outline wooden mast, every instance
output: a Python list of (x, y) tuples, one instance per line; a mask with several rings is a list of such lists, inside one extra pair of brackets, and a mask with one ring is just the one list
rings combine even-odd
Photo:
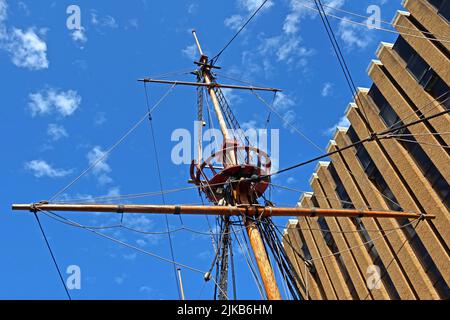
[[(243, 215), (244, 222), (253, 252), (266, 293), (268, 300), (281, 300), (281, 296), (275, 277), (271, 264), (260, 233), (254, 221)], [(214, 108), (223, 136), (225, 144), (224, 150), (226, 149), (226, 145), (232, 141), (232, 137), (230, 135), (217, 97), (213, 87), (209, 86), (208, 91), (214, 106)], [(195, 31), (194, 29), (192, 32), (196, 42), (200, 55), (200, 63), (204, 64), (201, 69), (204, 80), (207, 85), (212, 84), (212, 78), (209, 67), (207, 66), (208, 58), (203, 52)], [(225, 157), (224, 167), (237, 164), (237, 154), (230, 150), (230, 157)], [(247, 199), (246, 195), (237, 195), (234, 199)], [(248, 200), (245, 204), (250, 204)]]

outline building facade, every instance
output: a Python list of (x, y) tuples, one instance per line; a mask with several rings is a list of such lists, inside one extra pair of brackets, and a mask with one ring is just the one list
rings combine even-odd
[(298, 205), (302, 207), (339, 208), (409, 211), (435, 215), (437, 219), (426, 221), (412, 221), (405, 219), (346, 218), (326, 217), (302, 217), (289, 221), (284, 233), (283, 243), (289, 257), (299, 276), (299, 288), (310, 299), (450, 299), (450, 265), (449, 253), (450, 235), (449, 209), (450, 205), (450, 159), (449, 155), (450, 135), (450, 114), (444, 114), (397, 131), (389, 138), (380, 140), (376, 139), (344, 150), (339, 150), (369, 136), (371, 132), (379, 132), (450, 110), (450, 0), (406, 0), (403, 4), (408, 12), (398, 11), (393, 23), (399, 34), (395, 44), (381, 43), (376, 54), (378, 59), (371, 62), (367, 72), (373, 81), (371, 88), (359, 88), (354, 101), (347, 107), (346, 116), (351, 124), (349, 128), (338, 128), (327, 148), (327, 152), (340, 151), (330, 157), (330, 162), (319, 162), (310, 180), (312, 192), (303, 194)]

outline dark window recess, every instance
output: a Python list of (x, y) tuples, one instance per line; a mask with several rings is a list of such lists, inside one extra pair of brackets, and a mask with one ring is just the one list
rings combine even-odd
[(446, 0), (428, 0), (428, 2), (434, 6), (438, 13), (448, 21), (450, 22), (450, 1)]
[[(401, 145), (405, 147), (411, 155), (420, 169), (440, 198), (445, 206), (450, 210), (450, 186), (422, 148), (417, 142), (413, 136), (408, 136), (407, 140), (412, 140), (410, 141), (400, 141)], [(410, 131), (405, 131), (408, 133)]]
[[(317, 221), (322, 232), (322, 234), (327, 245), (330, 249), (332, 253), (337, 253), (339, 250), (335, 242), (331, 232), (327, 223), (324, 217), (318, 217)], [(342, 258), (341, 254), (336, 254), (335, 256), (337, 260), (339, 267), (344, 276), (346, 282), (349, 287), (350, 292), (355, 299), (357, 299), (356, 290), (351, 280), (347, 281), (350, 277), (349, 273), (345, 266), (345, 264)]]
[(333, 163), (329, 164), (328, 169), (336, 186), (336, 187), (335, 191), (339, 198), (341, 203), (342, 208), (349, 209), (354, 209), (354, 205), (351, 203), (351, 199), (345, 189), (340, 178), (339, 177)]
[(398, 202), (379, 171), (374, 163), (371, 158), (364, 146), (362, 144), (357, 147), (356, 155), (363, 168), (369, 179), (384, 197), (386, 203), (391, 210), (398, 211), (403, 211), (401, 207), (397, 204)]
[(320, 206), (315, 195), (314, 194), (311, 198), (311, 201), (314, 207), (316, 208), (320, 208)]
[(417, 82), (423, 86), (424, 83), (426, 83), (426, 79), (430, 76), (427, 74), (431, 71), (430, 67), (422, 57), (420, 57), (417, 53), (411, 57), (407, 63), (407, 67), (406, 67), (415, 78), (416, 78)]
[[(446, 207), (450, 209), (450, 187), (445, 179), (434, 165), (422, 148), (417, 142), (413, 136), (408, 136), (407, 140), (411, 140), (411, 142), (407, 141), (399, 141), (405, 148), (413, 158), (424, 175), (438, 194)], [(396, 113), (375, 84), (373, 84), (369, 92), (369, 94), (379, 109), (379, 114), (385, 122), (387, 126), (391, 126), (396, 123), (399, 126), (403, 125)], [(366, 172), (371, 170), (368, 158), (369, 158), (368, 154), (362, 150), (358, 150), (360, 159)], [(398, 133), (410, 134), (409, 130), (405, 128)], [(444, 84), (447, 91), (449, 87)], [(450, 106), (450, 99), (448, 99), (448, 103)]]
[(403, 211), (397, 200), (389, 187), (379, 171), (375, 166), (373, 166), (373, 170), (369, 177), (369, 179), (373, 182), (376, 187), (383, 195), (385, 199), (385, 201), (389, 208), (394, 211)]
[(353, 144), (359, 142), (357, 141), (361, 141), (360, 140), (355, 131), (353, 127), (351, 125), (347, 131), (347, 136), (348, 136), (350, 140)]
[(445, 109), (449, 110), (450, 108), (450, 96), (449, 91), (450, 89), (448, 85), (433, 71), (433, 73), (428, 81), (424, 87), (424, 88), (430, 95), (436, 99), (443, 105)]
[(405, 61), (407, 70), (414, 76), (419, 84), (434, 98), (441, 102), (447, 110), (450, 108), (449, 87), (442, 79), (412, 47), (407, 42), (403, 37), (399, 36), (392, 49), (397, 52), (401, 58)]
[(386, 99), (382, 94), (377, 86), (373, 84), (370, 89), (368, 94), (372, 99), (378, 108), (380, 117), (384, 120), (385, 124), (389, 127), (393, 126), (395, 124), (399, 123), (400, 119), (396, 113)]
[(311, 260), (312, 258), (311, 254), (309, 250), (309, 249), (305, 243), (304, 243), (301, 248), (302, 251), (304, 255), (304, 258), (307, 260)]
[(423, 243), (419, 236), (417, 234), (415, 228), (418, 226), (416, 222), (412, 224), (408, 219), (401, 219), (397, 222), (403, 227), (402, 229), (416, 255), (417, 256), (425, 271), (430, 278), (440, 296), (448, 299), (449, 295), (449, 287), (443, 282), (440, 280), (444, 279)]
[(331, 232), (329, 228), (327, 223), (323, 217), (319, 217), (317, 220), (317, 221), (319, 225), (325, 241), (333, 253), (339, 252), (338, 251), (338, 249), (335, 243)]
[(394, 44), (393, 49), (405, 62), (406, 63), (416, 54), (415, 50), (411, 47), (407, 41), (401, 36), (399, 36)]

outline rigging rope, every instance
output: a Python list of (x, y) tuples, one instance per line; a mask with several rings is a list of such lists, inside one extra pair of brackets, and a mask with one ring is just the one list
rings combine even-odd
[[(135, 123), (124, 135), (95, 161), (83, 171), (82, 170), (81, 174), (74, 179), (67, 185), (61, 189), (49, 199), (50, 202), (55, 199), (69, 188), (96, 166), (102, 161), (106, 159), (114, 150), (116, 148), (141, 124), (146, 120), (149, 114), (147, 111), (144, 116)], [(153, 112), (169, 94), (177, 84), (175, 82), (166, 92), (153, 106), (149, 112)]]
[[(158, 151), (156, 143), (151, 112), (149, 103), (149, 99), (148, 94), (146, 82), (144, 82), (144, 86), (146, 102), (147, 109), (149, 122), (150, 126), (152, 141), (153, 143), (155, 160), (158, 174), (159, 183), (161, 194), (162, 201), (164, 205), (166, 204), (164, 195), (163, 190), (163, 186), (161, 173), (159, 161)], [(177, 265), (173, 265), (174, 276), (174, 280), (176, 284), (179, 300), (182, 298), (180, 285), (178, 280)], [(167, 233), (168, 238), (171, 257), (172, 260), (175, 261), (175, 257), (171, 234), (170, 232)], [(167, 231), (170, 230), (168, 216), (169, 215), (165, 214), (165, 220)], [(184, 224), (180, 216), (179, 216), (181, 223)]]
[[(409, 33), (402, 32), (394, 30), (384, 28), (373, 25), (370, 25), (366, 22), (359, 22), (349, 19), (345, 17), (341, 17), (330, 13), (326, 13), (327, 16), (337, 19), (341, 21), (360, 26), (364, 27), (370, 30), (376, 30), (383, 31), (395, 34), (406, 36), (437, 42), (446, 43), (450, 43), (450, 39), (447, 40), (448, 36), (434, 35), (430, 32), (423, 31), (419, 31), (420, 35)], [(315, 8), (311, 7), (300, 2), (297, 3), (306, 8), (319, 13), (319, 10)], [(376, 21), (382, 22), (382, 20), (374, 19), (371, 17), (362, 16), (360, 16), (371, 20)], [(401, 28), (414, 30), (415, 32), (419, 32), (415, 29), (414, 29), (398, 25), (397, 27)], [(357, 15), (349, 12), (351, 11), (346, 11), (339, 9), (339, 10), (350, 14)], [(426, 37), (423, 33), (428, 34), (434, 37)], [(336, 7), (332, 9), (338, 10)], [(316, 0), (309, 0), (314, 1)]]
[(214, 65), (218, 60), (221, 55), (229, 46), (235, 39), (243, 30), (258, 13), (264, 6), (268, 1), (269, 0), (264, 0), (261, 4), (254, 12), (238, 30), (234, 35), (218, 53), (211, 59), (212, 65)]
[(343, 72), (351, 93), (351, 95), (359, 106), (360, 109), (363, 113), (364, 119), (367, 125), (368, 133), (371, 134), (374, 132), (369, 123), (367, 115), (363, 105), (357, 93), (357, 88), (354, 81), (345, 58), (343, 54), (332, 27), (329, 21), (325, 11), (322, 4), (321, 0), (313, 0), (319, 12), (321, 19), (326, 31), (331, 44), (339, 62), (339, 64)]
[(152, 257), (162, 261), (176, 265), (184, 268), (194, 272), (200, 273), (204, 276), (206, 272), (197, 268), (172, 260), (151, 252), (135, 246), (123, 241), (107, 235), (90, 228), (87, 228), (80, 224), (70, 219), (66, 218), (51, 211), (46, 211), (38, 209), (41, 212), (52, 215), (62, 220), (64, 220), (85, 230), (89, 231), (94, 234), (116, 243), (134, 250)]
[(34, 212), (34, 215), (41, 232), (44, 239), (47, 247), (51, 256), (52, 260), (57, 271), (62, 284), (69, 300), (72, 300), (71, 295), (70, 295), (67, 287), (56, 259), (48, 240), (39, 218), (36, 212)]

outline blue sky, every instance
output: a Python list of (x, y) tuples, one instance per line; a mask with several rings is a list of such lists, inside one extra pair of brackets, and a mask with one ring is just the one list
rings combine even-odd
[[(2, 261), (0, 265), (0, 299), (66, 299), (65, 294), (33, 216), (26, 212), (11, 212), (11, 203), (28, 203), (49, 198), (74, 178), (108, 148), (146, 112), (144, 90), (137, 78), (179, 70), (194, 70), (193, 58), (197, 58), (190, 29), (195, 28), (206, 53), (211, 56), (219, 51), (243, 20), (258, 6), (260, 0), (205, 1), (103, 1), (0, 1), (0, 24), (1, 132), (3, 188), (0, 197), (0, 237)], [(268, 5), (222, 55), (219, 61), (222, 74), (250, 82), (284, 89), (274, 106), (318, 146), (325, 148), (337, 124), (345, 125), (344, 112), (350, 100), (350, 94), (317, 14), (298, 3), (314, 6), (307, 1), (273, 0)], [(71, 227), (42, 216), (42, 222), (63, 272), (70, 264), (81, 267), (82, 289), (70, 291), (73, 299), (174, 299), (178, 297), (171, 265), (99, 237), (87, 231)], [(159, 191), (159, 185), (149, 126), (147, 120), (103, 162), (64, 193), (65, 199)], [(171, 133), (178, 128), (192, 130), (196, 112), (195, 88), (177, 86), (153, 115), (164, 189), (188, 187), (188, 165), (173, 165)], [(366, 69), (380, 41), (393, 42), (394, 34), (352, 25), (330, 18), (358, 86), (371, 86)], [(173, 235), (175, 260), (206, 271), (212, 262), (213, 251), (210, 237), (182, 231)], [(281, 120), (272, 114), (270, 128), (280, 129), (280, 168), (317, 156), (320, 152), (293, 130), (286, 129)], [(227, 92), (231, 106), (242, 124), (262, 128), (267, 116), (267, 109), (250, 92)], [(325, 0), (331, 6), (365, 15), (369, 5), (381, 5), (381, 19), (389, 22), (401, 5), (400, 0)], [(144, 236), (123, 230), (108, 230), (106, 234), (170, 259), (167, 236)], [(238, 299), (260, 298), (242, 254), (237, 249), (236, 258)], [(182, 269), (187, 299), (212, 299), (213, 283), (204, 284), (201, 274)], [(277, 176), (276, 183), (302, 190), (309, 190), (308, 181), (315, 165), (311, 165)], [(127, 215), (124, 224), (148, 231), (165, 231), (165, 220), (162, 216)], [(90, 225), (105, 225), (119, 222), (120, 215), (66, 214), (71, 219)], [(81, 31), (68, 30), (66, 8), (73, 4), (81, 8)], [(200, 198), (194, 190), (167, 195), (166, 203), (200, 203)], [(273, 197), (275, 203), (294, 206), (299, 197), (298, 193), (274, 190)], [(183, 223), (196, 230), (208, 231), (205, 217), (184, 217)], [(155, 103), (168, 87), (163, 85), (149, 85), (150, 103)], [(139, 203), (162, 203), (160, 196), (135, 200)], [(169, 216), (171, 229), (181, 226), (178, 217)], [(195, 80), (192, 75), (173, 75), (173, 79)], [(337, 10), (336, 15), (362, 21)], [(275, 222), (282, 227), (288, 220), (280, 218)], [(233, 82), (219, 76), (219, 82)]]

